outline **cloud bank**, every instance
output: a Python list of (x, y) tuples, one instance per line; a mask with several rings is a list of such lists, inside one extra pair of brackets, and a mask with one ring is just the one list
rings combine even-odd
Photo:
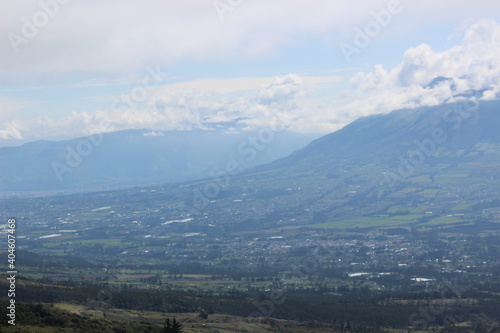
[[(332, 96), (331, 101), (319, 101), (311, 97), (314, 93), (309, 85), (304, 85), (304, 78), (294, 74), (273, 78), (259, 88), (235, 95), (207, 89), (188, 89), (189, 85), (166, 85), (157, 87), (150, 91), (144, 101), (135, 108), (101, 110), (90, 112), (72, 113), (62, 118), (40, 117), (26, 121), (12, 120), (0, 126), (0, 138), (11, 140), (68, 137), (92, 134), (97, 132), (130, 129), (149, 128), (155, 131), (181, 129), (213, 129), (223, 123), (230, 129), (242, 130), (269, 126), (270, 121), (279, 113), (289, 131), (329, 133), (340, 128), (358, 117), (379, 113), (384, 113), (397, 109), (441, 104), (465, 98), (475, 98), (471, 91), (482, 91), (481, 99), (495, 99), (500, 97), (500, 25), (494, 21), (482, 20), (465, 29), (461, 43), (439, 52), (424, 44), (408, 49), (404, 54), (400, 63), (392, 69), (377, 65), (370, 72), (360, 72), (350, 78), (351, 89), (344, 92), (339, 96)], [(312, 82), (321, 83), (320, 79), (307, 78)], [(328, 82), (336, 80), (331, 77)]]
[[(238, 4), (225, 11), (223, 22), (212, 1), (187, 0), (179, 1), (149, 1), (145, 3), (133, 0), (110, 0), (105, 2), (94, 0), (25, 0), (3, 2), (0, 15), (0, 46), (2, 57), (0, 64), (0, 80), (15, 82), (33, 81), (40, 82), (59, 80), (77, 75), (116, 75), (126, 72), (142, 71), (144, 64), (157, 64), (163, 69), (184, 60), (204, 61), (215, 60), (220, 61), (245, 58), (261, 59), (280, 51), (282, 47), (292, 45), (305, 36), (313, 37), (327, 44), (335, 40), (351, 38), (354, 26), (361, 26), (371, 18), (370, 13), (387, 7), (389, 0), (315, 0), (311, 1), (293, 0), (283, 0), (221, 1), (227, 3)], [(500, 10), (500, 3), (495, 0), (484, 0), (472, 3), (449, 0), (436, 1), (432, 0), (395, 0), (401, 3), (402, 13), (399, 19), (406, 24), (398, 28), (409, 34), (424, 17), (430, 22), (441, 22), (458, 18), (487, 17)]]
[(447, 102), (453, 102), (474, 90), (485, 90), (481, 99), (494, 99), (499, 97), (500, 67), (500, 25), (494, 21), (484, 20), (470, 26), (466, 31), (461, 44), (440, 52), (432, 50), (430, 46), (423, 44), (406, 51), (400, 64), (392, 69), (386, 69), (378, 64), (371, 73), (359, 73), (351, 79), (352, 91), (346, 93), (345, 98), (355, 101), (348, 104), (346, 108), (357, 111), (358, 115), (367, 115), (376, 112), (385, 112), (401, 108), (410, 108), (428, 105), (435, 105)]

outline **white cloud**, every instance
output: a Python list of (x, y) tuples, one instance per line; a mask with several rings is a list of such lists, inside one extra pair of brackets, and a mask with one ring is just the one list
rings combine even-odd
[[(189, 90), (208, 91), (222, 93), (228, 93), (246, 91), (259, 89), (264, 86), (268, 85), (273, 78), (271, 77), (239, 77), (237, 78), (203, 78), (182, 82), (165, 85), (160, 88), (165, 91), (172, 90)], [(302, 76), (301, 79), (305, 85), (312, 86), (317, 86), (325, 84), (331, 84), (342, 80), (342, 77), (338, 76)]]
[[(302, 78), (292, 73), (286, 76), (269, 79), (267, 84), (242, 95), (234, 96), (211, 91), (188, 89), (172, 89), (171, 86), (160, 87), (151, 91), (146, 102), (140, 104), (138, 108), (120, 109), (108, 111), (82, 112), (73, 112), (67, 116), (58, 118), (44, 116), (16, 123), (6, 123), (2, 135), (9, 139), (21, 139), (60, 138), (82, 136), (107, 131), (148, 128), (152, 129), (149, 135), (157, 135), (165, 130), (211, 129), (221, 123), (234, 123), (231, 126), (246, 130), (269, 126), (278, 112), (285, 121), (288, 128), (292, 130), (305, 130), (317, 121), (321, 122), (320, 127), (325, 131), (324, 117), (317, 117), (313, 102), (304, 99), (307, 93), (303, 86)], [(332, 77), (322, 78), (309, 77), (307, 82), (322, 83), (333, 81)], [(19, 127), (20, 135), (14, 136), (12, 130)]]
[(158, 131), (151, 131), (143, 134), (145, 135), (143, 136), (164, 136), (166, 135), (162, 132)]
[(10, 121), (3, 124), (2, 123), (2, 127), (0, 130), (0, 139), (5, 140), (22, 140), (23, 138), (23, 134), (22, 136), (21, 131), (26, 130), (25, 125), (18, 121), (13, 120), (15, 121)]
[[(272, 78), (253, 78), (244, 83), (244, 79), (196, 79), (192, 86), (198, 89), (187, 89), (190, 85), (177, 84), (165, 85), (151, 90), (146, 101), (134, 109), (74, 113), (62, 118), (40, 117), (24, 121), (17, 120), (4, 123), (0, 128), (0, 135), (3, 139), (72, 137), (110, 130), (149, 128), (155, 133), (176, 129), (209, 129), (222, 122), (231, 123), (246, 129), (258, 126), (269, 126), (271, 119), (279, 114), (289, 130), (312, 132), (330, 132), (361, 116), (391, 111), (395, 109), (439, 104), (448, 101), (453, 101), (456, 95), (465, 93), (472, 89), (486, 89), (483, 99), (500, 98), (500, 25), (492, 21), (480, 21), (467, 28), (460, 44), (439, 52), (424, 44), (408, 49), (404, 54), (400, 63), (393, 68), (385, 68), (381, 65), (376, 65), (371, 72), (360, 72), (350, 79), (352, 89), (332, 101), (318, 101), (310, 98), (311, 87), (324, 83), (333, 84), (338, 77), (304, 77), (294, 74)], [(249, 90), (236, 95), (225, 93), (241, 89)], [(437, 77), (447, 78), (433, 84), (428, 86)], [(214, 89), (208, 89), (215, 82)]]
[[(291, 44), (297, 34), (331, 30), (341, 22), (346, 22), (339, 13), (342, 6), (336, 2), (320, 0), (315, 3), (306, 3), (302, 1), (248, 1), (227, 15), (227, 20), (221, 22), (210, 1), (187, 0), (179, 1), (150, 1), (146, 3), (131, 0), (93, 1), (82, 1), (74, 0), (64, 5), (60, 5), (56, 13), (42, 26), (34, 28), (34, 32), (27, 37), (23, 32), (23, 27), (33, 22), (33, 17), (44, 12), (37, 0), (4, 3), (0, 18), (0, 33), (4, 36), (18, 36), (24, 38), (24, 42), (17, 45), (6, 38), (0, 39), (0, 48), (3, 54), (3, 60), (0, 64), (0, 75), (7, 80), (16, 81), (58, 79), (71, 75), (98, 75), (117, 74), (143, 70), (144, 64), (159, 65), (164, 69), (180, 60), (192, 59), (202, 61), (213, 59), (256, 58), (266, 57), (282, 45)], [(56, 0), (41, 0), (52, 2), (57, 4)]]
[[(322, 39), (325, 44), (334, 44), (335, 37), (352, 37), (354, 26), (362, 26), (371, 19), (370, 12), (386, 8), (389, 0), (315, 0), (311, 1), (295, 0), (259, 0), (245, 1), (224, 15), (225, 20), (221, 22), (211, 0), (156, 1), (112, 0), (103, 2), (94, 0), (74, 0), (52, 7), (52, 14), (45, 23), (42, 18), (45, 12), (40, 4), (58, 4), (59, 0), (3, 1), (0, 16), (0, 35), (7, 37), (0, 40), (2, 59), (0, 63), (0, 76), (3, 80), (20, 82), (58, 80), (77, 75), (117, 75), (143, 70), (145, 64), (166, 68), (182, 60), (194, 60), (201, 61), (249, 58), (265, 58), (277, 52), (284, 46), (294, 45), (300, 38), (307, 35)], [(458, 3), (453, 0), (432, 1), (428, 0), (412, 1), (401, 0), (403, 11), (398, 30), (408, 34), (424, 18), (429, 23), (441, 22), (452, 19), (491, 15), (500, 11), (500, 3), (495, 0), (485, 0)], [(13, 48), (11, 41), (13, 34), (23, 38), (23, 42)], [(37, 27), (27, 28), (35, 18), (42, 19)]]
[[(500, 25), (494, 21), (484, 20), (470, 26), (467, 30), (461, 44), (440, 52), (433, 50), (430, 46), (423, 44), (406, 51), (400, 64), (392, 69), (386, 69), (381, 65), (376, 65), (373, 71), (366, 73), (360, 72), (351, 79), (353, 89), (343, 95), (346, 101), (345, 110), (358, 116), (391, 111), (395, 109), (428, 105), (435, 105), (447, 102), (453, 102), (458, 95), (474, 90), (488, 89), (484, 94), (485, 99), (500, 98), (498, 84), (500, 80)], [(429, 85), (437, 77), (449, 78), (433, 85)]]

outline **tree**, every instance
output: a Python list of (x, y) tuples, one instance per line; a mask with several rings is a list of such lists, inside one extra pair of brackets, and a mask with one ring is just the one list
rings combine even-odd
[(208, 320), (208, 313), (204, 310), (202, 310), (198, 315), (198, 317), (206, 320), (207, 318)]
[(170, 320), (168, 317), (165, 321), (163, 332), (166, 333), (179, 333), (183, 332), (183, 325), (174, 318), (173, 320)]

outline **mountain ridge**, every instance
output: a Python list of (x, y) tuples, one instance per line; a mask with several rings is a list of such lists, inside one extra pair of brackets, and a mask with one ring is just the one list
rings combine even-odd
[[(481, 101), (479, 109), (479, 103), (456, 103), (410, 109), (396, 110), (387, 114), (372, 115), (358, 119), (339, 130), (315, 140), (303, 148), (277, 161), (273, 162), (268, 166), (286, 165), (307, 156), (318, 154), (323, 154), (327, 151), (338, 153), (339, 158), (356, 158), (364, 162), (373, 159), (373, 155), (382, 153), (374, 148), (388, 147), (387, 157), (397, 157), (409, 150), (419, 148), (415, 143), (416, 139), (421, 141), (432, 138), (432, 129), (441, 128), (444, 135), (448, 136), (444, 143), (464, 145), (469, 140), (476, 140), (491, 139), (500, 141), (500, 133), (495, 126), (500, 124), (500, 101)], [(474, 129), (474, 124), (481, 128)], [(459, 115), (464, 113), (464, 119)], [(258, 169), (267, 168), (262, 166)], [(456, 131), (461, 129), (460, 133)]]
[[(212, 168), (222, 167), (228, 157), (237, 153), (238, 144), (243, 144), (254, 132), (242, 132), (228, 133), (225, 128), (213, 130), (171, 131), (155, 132), (148, 129), (120, 131), (60, 141), (52, 141), (42, 140), (26, 143), (21, 146), (0, 148), (0, 163), (2, 171), (0, 175), (0, 191), (4, 193), (41, 192), (70, 192), (98, 190), (125, 187), (187, 181), (207, 177)], [(253, 160), (242, 166), (248, 168), (265, 163), (286, 155), (309, 142), (312, 136), (285, 132), (276, 133), (271, 143)]]

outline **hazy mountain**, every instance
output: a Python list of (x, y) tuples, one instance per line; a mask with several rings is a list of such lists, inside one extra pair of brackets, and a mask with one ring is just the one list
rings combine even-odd
[[(158, 132), (146, 130), (128, 130), (58, 142), (40, 141), (25, 144), (21, 146), (0, 148), (0, 191), (4, 193), (63, 191), (89, 191), (128, 186), (178, 182), (208, 177), (211, 172), (224, 168), (227, 162), (234, 159), (240, 160), (241, 170), (278, 159), (305, 145), (318, 136), (285, 132), (275, 132), (265, 131), (264, 135), (258, 132), (228, 132), (226, 128), (215, 130), (170, 131)], [(258, 149), (258, 154), (249, 154)]]
[[(500, 197), (500, 101), (483, 101), (478, 104), (469, 102), (395, 111), (385, 115), (377, 115), (359, 119), (340, 130), (317, 139), (302, 149), (283, 159), (256, 168), (240, 179), (236, 179), (230, 188), (245, 188), (246, 197), (252, 197), (253, 205), (267, 213), (254, 220), (268, 223), (328, 226), (409, 224), (414, 225), (436, 222), (439, 218), (448, 217), (449, 223), (466, 224), (481, 219), (494, 219), (500, 217), (500, 209), (478, 213), (478, 205), (494, 201)], [(392, 216), (401, 213), (404, 217)], [(458, 213), (462, 218), (453, 218)], [(498, 206), (487, 204), (489, 208)], [(238, 191), (230, 190), (236, 195)]]
[(309, 163), (311, 167), (316, 168), (320, 165), (333, 165), (339, 161), (362, 164), (375, 162), (391, 166), (403, 155), (408, 154), (413, 151), (420, 151), (424, 153), (426, 163), (433, 162), (440, 159), (452, 158), (457, 151), (474, 151), (477, 145), (487, 142), (492, 143), (500, 143), (500, 101), (484, 101), (479, 104), (468, 102), (413, 109), (398, 110), (385, 115), (376, 115), (362, 118), (357, 120), (340, 130), (322, 137), (312, 142), (304, 148), (268, 166), (270, 168), (285, 166), (293, 168), (303, 163)]

